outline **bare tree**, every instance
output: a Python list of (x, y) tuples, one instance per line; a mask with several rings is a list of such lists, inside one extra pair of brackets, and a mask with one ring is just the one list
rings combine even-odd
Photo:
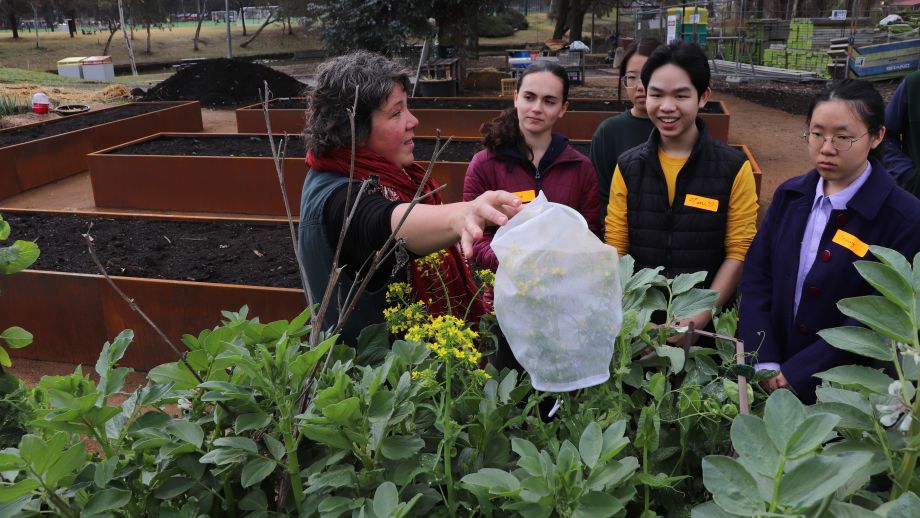
[(207, 0), (197, 0), (197, 8), (198, 17), (197, 24), (195, 34), (193, 41), (194, 50), (199, 51), (200, 32), (203, 21), (204, 12), (207, 8)]

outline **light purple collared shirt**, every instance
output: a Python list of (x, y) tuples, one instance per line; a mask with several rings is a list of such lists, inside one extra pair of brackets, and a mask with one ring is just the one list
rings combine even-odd
[[(857, 179), (844, 189), (830, 196), (824, 196), (824, 179), (820, 177), (817, 184), (813, 204), (807, 222), (801, 245), (798, 271), (795, 288), (794, 303), (794, 314), (796, 314), (800, 303), (804, 281), (816, 258), (821, 239), (824, 232), (832, 210), (844, 210), (851, 199), (865, 183), (871, 173), (871, 166), (867, 161), (865, 170)], [(755, 369), (759, 371), (765, 369), (780, 370), (780, 364), (770, 362), (756, 364)]]

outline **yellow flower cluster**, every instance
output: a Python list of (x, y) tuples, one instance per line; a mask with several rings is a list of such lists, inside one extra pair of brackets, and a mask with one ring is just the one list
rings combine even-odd
[(408, 305), (399, 305), (384, 309), (384, 315), (388, 327), (393, 334), (399, 334), (404, 332), (415, 326), (426, 323), (428, 319), (428, 314), (423, 302), (416, 302)]
[(482, 284), (487, 285), (494, 285), (495, 279), (495, 274), (492, 270), (486, 269), (483, 269), (476, 271), (476, 277)]
[(412, 287), (407, 283), (401, 282), (399, 283), (393, 283), (389, 285), (387, 290), (386, 299), (389, 302), (396, 302), (400, 301), (404, 302), (408, 300), (412, 293)]
[(443, 249), (416, 260), (416, 263), (424, 275), (427, 275), (431, 272), (437, 272), (442, 261), (444, 259), (448, 256), (448, 252)]
[(464, 321), (451, 315), (442, 315), (431, 319), (428, 323), (411, 327), (406, 333), (406, 339), (426, 343), (426, 347), (433, 352), (440, 358), (449, 356), (476, 366), (481, 358), (481, 353), (475, 348), (474, 341), (479, 335), (467, 326)]

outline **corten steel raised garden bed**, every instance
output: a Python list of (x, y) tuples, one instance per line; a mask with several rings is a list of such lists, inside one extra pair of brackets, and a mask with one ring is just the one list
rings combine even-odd
[[(223, 134), (160, 133), (90, 154), (87, 158), (96, 207), (124, 209), (239, 213), (282, 216), (286, 214), (267, 135)], [(304, 148), (300, 139), (290, 139), (283, 167), (287, 193), (293, 214), (299, 213), (300, 195), (307, 170)]]
[[(416, 97), (409, 100), (410, 111), (419, 119), (419, 124), (415, 131), (418, 136), (434, 136), (439, 129), (442, 136), (479, 138), (481, 124), (497, 116), (504, 109), (511, 106), (511, 100), (506, 97), (464, 97), (432, 98)], [(622, 113), (629, 105), (627, 101), (608, 99), (582, 98), (571, 98), (568, 112), (556, 125), (554, 130), (572, 139), (590, 140), (597, 126), (605, 119)], [(273, 100), (270, 104), (269, 114), (273, 133), (300, 133), (304, 126), (306, 106), (303, 98)], [(711, 135), (724, 142), (728, 142), (730, 113), (723, 101), (710, 101), (700, 113)], [(236, 109), (238, 131), (242, 133), (262, 133), (266, 131), (261, 103)]]
[(0, 199), (5, 198), (80, 172), (87, 169), (86, 154), (161, 131), (199, 131), (203, 128), (199, 101), (174, 102), (133, 103), (51, 120), (0, 130)]
[[(250, 307), (250, 316), (259, 316), (263, 322), (293, 318), (307, 306), (300, 288), (145, 278), (125, 275), (146, 270), (181, 270), (172, 264), (185, 261), (184, 256), (163, 260), (159, 266), (150, 265), (158, 253), (173, 254), (172, 250), (157, 250), (177, 246), (203, 246), (197, 253), (220, 255), (204, 266), (194, 259), (196, 276), (222, 278), (220, 274), (210, 274), (214, 269), (243, 270), (238, 276), (245, 279), (253, 261), (270, 260), (272, 265), (279, 263), (278, 254), (285, 271), (276, 275), (280, 282), (299, 287), (299, 282), (289, 263), (294, 261), (287, 225), (272, 224), (249, 231), (265, 238), (247, 238), (251, 243), (227, 245), (227, 249), (209, 250), (211, 242), (205, 239), (199, 242), (193, 227), (184, 237), (166, 229), (158, 240), (142, 236), (157, 230), (141, 233), (133, 242), (128, 235), (113, 244), (112, 232), (119, 232), (129, 218), (116, 218), (109, 233), (104, 232), (101, 221), (114, 219), (70, 214), (66, 217), (95, 221), (94, 233), (99, 256), (118, 286), (146, 312), (182, 351), (181, 337), (185, 334), (195, 334), (220, 324), (222, 310), (238, 311), (244, 304)], [(62, 240), (50, 231), (30, 230), (53, 235), (39, 236), (42, 255), (32, 269), (0, 278), (0, 327), (20, 325), (34, 334), (34, 343), (28, 347), (9, 351), (14, 357), (87, 364), (95, 363), (103, 343), (127, 327), (135, 331), (135, 344), (129, 349), (122, 364), (144, 370), (176, 359), (175, 354), (91, 266), (87, 253), (71, 253), (71, 257), (61, 257), (61, 251), (52, 248)], [(4, 211), (4, 218), (10, 221), (14, 238), (31, 239), (37, 236), (26, 235), (22, 217), (55, 217), (42, 213)], [(71, 228), (68, 247), (83, 239)], [(83, 220), (74, 223), (75, 229), (89, 225)], [(260, 250), (264, 257), (256, 258), (252, 250)], [(210, 236), (208, 232), (197, 231), (197, 235)], [(132, 227), (123, 229), (126, 234), (133, 232)], [(260, 279), (273, 274), (262, 272)], [(54, 220), (47, 223), (65, 226)], [(269, 249), (269, 241), (278, 247)], [(127, 273), (117, 276), (124, 267)], [(211, 222), (216, 225), (232, 223)], [(140, 259), (128, 261), (135, 255)]]

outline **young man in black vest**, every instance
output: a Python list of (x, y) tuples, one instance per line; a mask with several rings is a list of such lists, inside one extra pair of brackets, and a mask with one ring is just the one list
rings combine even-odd
[[(743, 259), (756, 231), (757, 198), (751, 166), (743, 154), (711, 138), (697, 113), (711, 97), (709, 65), (701, 48), (693, 43), (677, 41), (654, 50), (642, 70), (641, 77), (647, 94), (646, 109), (655, 127), (647, 142), (621, 155), (614, 176), (605, 224), (605, 240), (623, 254), (629, 253), (635, 260), (637, 268), (664, 266), (664, 274), (669, 277), (684, 273), (707, 271), (706, 286), (720, 293), (715, 304), (720, 307), (732, 299), (741, 277)], [(711, 323), (711, 312), (705, 311), (691, 318), (695, 328), (702, 329)]]

